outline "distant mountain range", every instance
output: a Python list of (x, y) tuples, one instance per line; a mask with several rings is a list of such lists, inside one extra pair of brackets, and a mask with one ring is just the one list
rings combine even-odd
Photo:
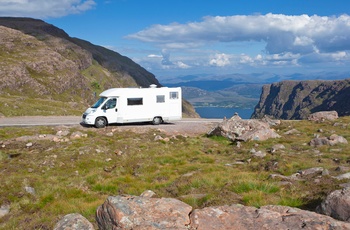
[(259, 101), (262, 91), (263, 84), (264, 85), (287, 80), (301, 81), (304, 80), (338, 80), (348, 78), (350, 74), (346, 72), (321, 72), (309, 74), (296, 73), (287, 75), (282, 75), (263, 72), (265, 73), (239, 74), (213, 75), (205, 74), (180, 76), (172, 78), (159, 78), (159, 79), (163, 85), (171, 87), (183, 87), (183, 97), (196, 107), (228, 107), (232, 108), (236, 107), (243, 108), (249, 108), (253, 109)]

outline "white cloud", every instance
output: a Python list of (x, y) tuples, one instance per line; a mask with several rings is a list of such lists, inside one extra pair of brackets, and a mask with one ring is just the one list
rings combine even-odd
[(49, 18), (60, 17), (65, 16), (71, 14), (76, 14), (92, 9), (97, 3), (93, 0), (64, 0), (60, 1), (54, 0), (0, 0), (0, 16), (28, 17), (41, 18)]
[(261, 41), (266, 42), (266, 52), (273, 54), (274, 53), (290, 52), (295, 53), (312, 53), (315, 48), (324, 52), (328, 52), (339, 51), (345, 49), (350, 49), (350, 16), (346, 15), (342, 15), (338, 17), (323, 17), (315, 15), (311, 16), (306, 15), (292, 16), (277, 14), (268, 14), (264, 15), (243, 15), (222, 17), (218, 16), (214, 17), (206, 17), (200, 22), (193, 22), (185, 24), (180, 24), (176, 23), (165, 25), (154, 25), (146, 29), (130, 35), (127, 37), (146, 42), (152, 42), (166, 45), (175, 44), (179, 47), (195, 46), (216, 42), (222, 42)]
[[(316, 15), (311, 16), (305, 15), (285, 15), (272, 13), (264, 15), (246, 15), (206, 17), (200, 21), (183, 24), (175, 23), (164, 25), (157, 24), (126, 37), (153, 44), (157, 47), (168, 49), (166, 57), (163, 54), (163, 64), (167, 64), (173, 68), (177, 66), (175, 61), (171, 62), (169, 58), (170, 54), (182, 53), (182, 58), (186, 58), (185, 63), (192, 68), (204, 68), (208, 66), (233, 70), (252, 67), (257, 68), (298, 68), (303, 66), (308, 68), (316, 63), (318, 67), (330, 67), (331, 65), (344, 66), (350, 61), (350, 16), (345, 14), (338, 16), (323, 17)], [(241, 44), (259, 44), (264, 48), (258, 50)], [(203, 51), (201, 55), (195, 55), (191, 53), (194, 49)], [(177, 62), (182, 61), (180, 56), (172, 55)], [(210, 50), (212, 47), (216, 51)]]
[(212, 66), (216, 66), (223, 67), (229, 65), (230, 65), (230, 56), (226, 54), (222, 53), (218, 54), (216, 54), (212, 57), (211, 58), (209, 62), (210, 65)]

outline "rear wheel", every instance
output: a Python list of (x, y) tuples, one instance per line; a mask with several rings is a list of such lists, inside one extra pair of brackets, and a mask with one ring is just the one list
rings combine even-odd
[(98, 128), (103, 128), (107, 125), (107, 121), (106, 118), (102, 117), (98, 117), (97, 119), (96, 117), (95, 123), (95, 127)]
[(161, 117), (154, 117), (152, 123), (154, 125), (158, 125), (163, 122)]

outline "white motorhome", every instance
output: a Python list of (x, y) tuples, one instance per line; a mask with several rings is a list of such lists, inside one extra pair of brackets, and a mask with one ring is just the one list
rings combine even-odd
[(163, 87), (159, 88), (155, 85), (151, 85), (150, 88), (115, 88), (109, 89), (101, 93), (98, 101), (91, 107), (85, 111), (82, 117), (82, 121), (84, 124), (93, 125), (98, 128), (102, 128), (109, 124), (116, 123), (148, 122), (152, 122), (155, 126), (163, 122), (179, 120), (182, 118), (182, 95), (180, 87), (173, 88)]

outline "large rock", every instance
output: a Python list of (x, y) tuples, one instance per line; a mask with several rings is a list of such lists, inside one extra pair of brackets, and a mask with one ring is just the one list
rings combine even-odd
[(332, 230), (339, 229), (350, 229), (350, 224), (332, 219), (332, 218), (312, 212), (284, 206), (264, 206), (260, 208), (238, 205), (230, 205), (232, 206), (211, 207), (194, 210), (191, 214), (191, 225), (192, 229), (203, 230), (210, 230), (214, 229), (227, 230), (236, 229), (243, 230), (262, 229), (266, 230), (275, 229), (291, 229), (295, 230), (300, 229), (327, 229)]
[(96, 218), (100, 230), (101, 229), (147, 229), (189, 229), (186, 227), (190, 224), (189, 217), (192, 207), (176, 199), (170, 198), (155, 198), (132, 196), (117, 196), (113, 197), (111, 196), (97, 209)]
[(192, 210), (190, 206), (178, 200), (170, 198), (156, 198), (132, 196), (117, 196), (113, 197), (108, 197), (104, 204), (97, 209), (96, 218), (100, 230), (109, 229), (167, 229), (178, 230), (176, 229), (204, 230), (221, 229), (219, 230), (234, 229), (244, 230), (259, 229), (326, 229), (332, 230), (341, 229), (350, 229), (350, 223), (343, 222), (324, 215), (313, 212), (285, 206), (275, 206), (271, 205), (258, 208), (235, 204), (216, 207), (208, 207), (201, 209)]
[(321, 205), (317, 207), (317, 212), (327, 215), (339, 220), (350, 222), (350, 188), (348, 187), (341, 190), (338, 190), (334, 191), (327, 196), (325, 200), (321, 203)]
[(328, 120), (332, 121), (338, 119), (338, 115), (337, 111), (321, 111), (319, 112), (313, 113), (308, 116), (308, 120), (313, 121), (323, 121)]
[(334, 134), (331, 135), (331, 136), (327, 138), (328, 137), (318, 137), (311, 140), (309, 144), (314, 147), (325, 145), (328, 145), (333, 146), (337, 144), (348, 144), (348, 142), (344, 137)]
[(250, 119), (246, 120), (242, 119), (237, 115), (234, 115), (232, 118), (223, 120), (222, 122), (218, 124), (215, 128), (208, 132), (208, 136), (214, 135), (219, 136), (223, 136), (233, 141), (242, 141), (257, 140), (262, 141), (266, 140), (270, 138), (279, 138), (280, 136), (272, 129), (270, 127), (269, 123), (260, 120)]
[(71, 214), (69, 214), (65, 216), (55, 225), (54, 230), (83, 230), (81, 229), (88, 230), (94, 230), (94, 228), (93, 226), (86, 218), (79, 214), (75, 213)]

